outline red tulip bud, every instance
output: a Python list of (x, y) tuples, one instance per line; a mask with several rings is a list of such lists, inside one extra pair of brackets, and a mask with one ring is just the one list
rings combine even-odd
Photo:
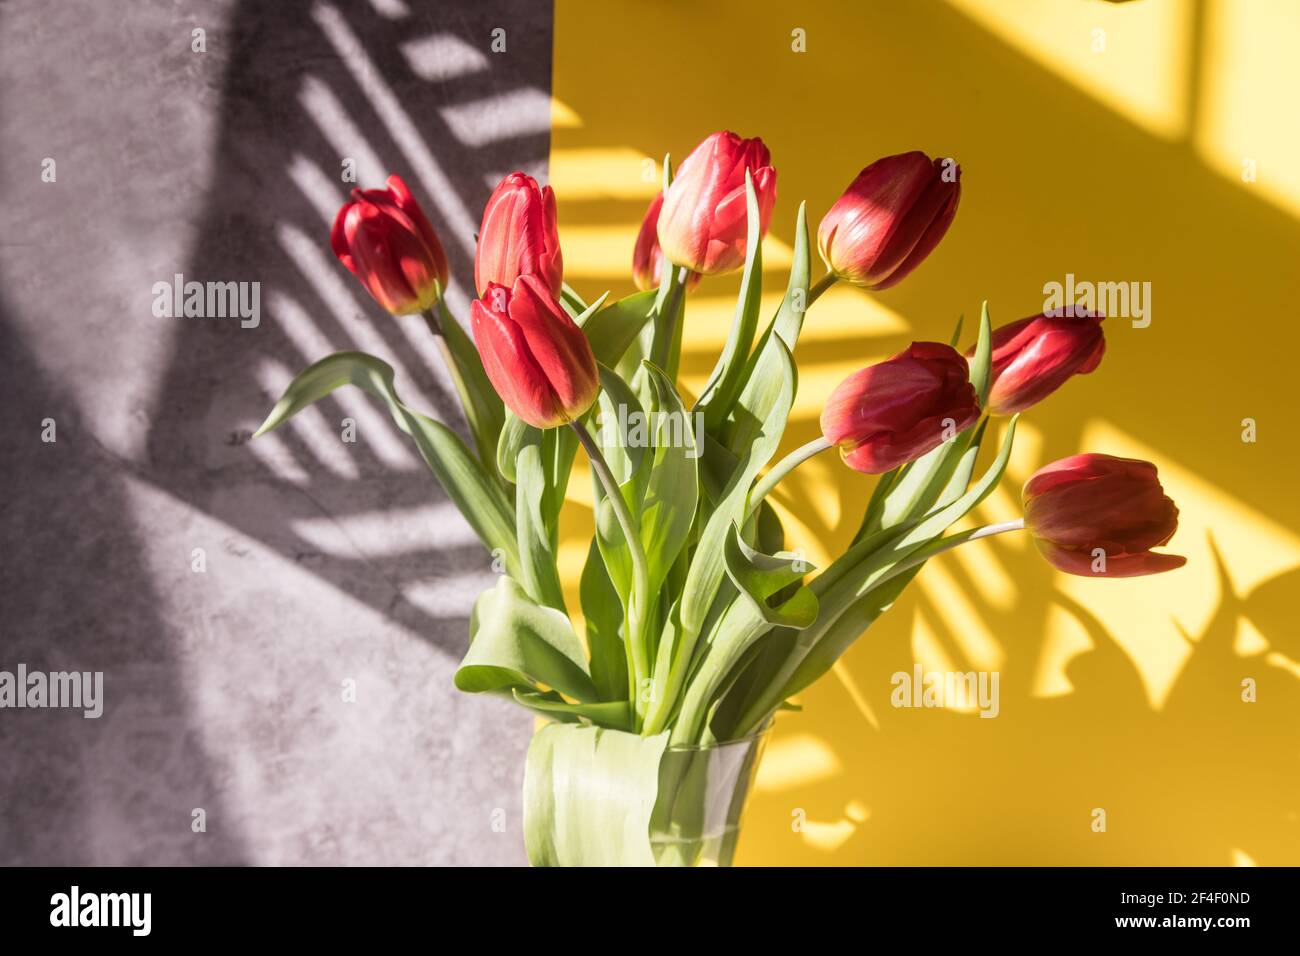
[(482, 299), (472, 302), (471, 315), (473, 334), (487, 376), (506, 405), (521, 419), (537, 428), (550, 428), (578, 418), (590, 408), (600, 389), (595, 357), (583, 332), (565, 312), (539, 278), (525, 274), (517, 279), (512, 289), (490, 282)]
[(440, 243), (430, 224), (401, 177), (394, 175), (389, 176), (385, 190), (352, 190), (352, 200), (340, 208), (331, 231), (331, 245), (340, 262), (361, 280), (366, 289), (386, 310), (395, 315), (426, 311), (435, 304), (446, 287), (448, 279), (448, 264)]
[(743, 266), (747, 251), (747, 204), (745, 174), (749, 170), (757, 196), (762, 236), (767, 232), (776, 196), (776, 171), (770, 164), (770, 154), (760, 138), (744, 139), (728, 131), (711, 134), (692, 151), (681, 164), (665, 196), (658, 224), (658, 240), (668, 261), (708, 276), (728, 272)]
[[(664, 195), (661, 191), (650, 204), (640, 229), (633, 252), (633, 278), (637, 288), (643, 291), (659, 287), (662, 280), (663, 256), (658, 238), (657, 229)], [(697, 286), (701, 278), (700, 273), (690, 272), (687, 279), (685, 291), (689, 292)]]
[(540, 187), (533, 177), (516, 171), (505, 177), (495, 189), (485, 208), (479, 236), (475, 265), (475, 286), (479, 295), (484, 296), (489, 285), (495, 284), (513, 288), (518, 276), (529, 275), (537, 276), (555, 297), (560, 295), (563, 271), (562, 256), (558, 237), (555, 197), (550, 186)]
[(1080, 454), (1056, 461), (1035, 473), (1023, 488), (1025, 524), (1045, 558), (1059, 570), (1076, 575), (1114, 577), (1140, 576), (1175, 569), (1187, 563), (1183, 556), (1153, 552), (1149, 549), (1168, 543), (1177, 528), (1178, 509), (1160, 485), (1154, 463), (1099, 454)]
[[(1102, 316), (1080, 311), (1077, 316), (1072, 313), (1057, 317), (1040, 315), (1020, 320), (995, 330), (991, 342), (991, 385), (988, 398), (988, 410), (991, 414), (1008, 415), (1024, 410), (1047, 397), (1073, 375), (1090, 373), (1099, 365), (1105, 349)], [(973, 347), (966, 356), (973, 355)]]
[(825, 437), (839, 447), (845, 463), (857, 471), (874, 474), (883, 473), (925, 454), (975, 422), (980, 412), (976, 393), (969, 381), (968, 363), (958, 352), (943, 343), (915, 342), (905, 351), (887, 360), (852, 374), (833, 391), (822, 412), (821, 427)]
[(893, 286), (918, 266), (940, 241), (955, 217), (960, 195), (960, 167), (946, 159), (931, 160), (924, 152), (915, 151), (879, 159), (861, 171), (823, 218), (818, 231), (819, 250), (828, 269), (838, 277), (856, 285), (879, 290)]

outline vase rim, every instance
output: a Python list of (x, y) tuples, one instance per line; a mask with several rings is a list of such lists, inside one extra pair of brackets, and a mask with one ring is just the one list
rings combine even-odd
[(665, 753), (676, 752), (697, 752), (721, 749), (734, 746), (753, 744), (769, 734), (775, 722), (770, 720), (761, 727), (752, 733), (745, 736), (724, 741), (718, 741), (708, 744), (682, 744), (670, 745), (665, 748)]

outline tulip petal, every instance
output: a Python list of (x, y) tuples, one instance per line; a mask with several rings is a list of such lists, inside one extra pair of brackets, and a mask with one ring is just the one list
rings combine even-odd
[(939, 242), (954, 218), (960, 195), (960, 183), (955, 181), (949, 182), (942, 179), (941, 160), (935, 160), (934, 175), (920, 195), (896, 224), (868, 275), (873, 288), (882, 290), (895, 284), (911, 272)]
[(727, 130), (707, 136), (683, 161), (665, 195), (656, 232), (662, 253), (669, 261), (703, 274), (717, 274), (737, 269), (745, 262), (748, 229), (745, 172), (749, 170), (759, 201), (761, 233), (766, 231), (775, 199), (775, 170), (770, 167), (770, 155), (760, 139), (746, 140)]
[(960, 183), (957, 183), (948, 196), (944, 205), (925, 229), (901, 263), (884, 279), (876, 283), (874, 287), (878, 291), (892, 287), (912, 272), (933, 250), (943, 238), (955, 218), (961, 195)]
[(989, 400), (990, 411), (995, 414), (1009, 414), (1027, 409), (1050, 395), (1074, 375), (1090, 373), (1100, 362), (1105, 345), (1100, 316), (1054, 316), (1040, 315), (1012, 323), (996, 332), (991, 374), (993, 379)]
[(554, 194), (550, 187), (541, 188), (533, 177), (516, 171), (503, 178), (489, 199), (483, 215), (475, 261), (475, 287), (483, 297), (489, 284), (496, 284), (511, 289), (520, 275), (538, 275), (557, 297), (562, 285), (562, 256), (559, 248)]
[(969, 380), (967, 361), (952, 348), (941, 343), (918, 342), (892, 358), (854, 373), (842, 382), (826, 400), (820, 421), (824, 437), (840, 447), (843, 460), (853, 469), (869, 473), (881, 473), (927, 453), (974, 423), (980, 415), (977, 393)]
[(1074, 575), (1088, 577), (1121, 578), (1143, 576), (1174, 570), (1185, 565), (1187, 560), (1185, 556), (1146, 551), (1137, 553), (1106, 554), (1104, 571), (1093, 571), (1096, 559), (1091, 552), (1057, 547), (1041, 540), (1035, 540), (1040, 551), (1048, 562), (1058, 570)]
[[(524, 334), (508, 314), (488, 308), (481, 299), (471, 304), (471, 322), (474, 339), (489, 380), (506, 405), (525, 422), (539, 428), (549, 428), (563, 423), (565, 419), (549, 381), (532, 354)], [(489, 298), (498, 291), (504, 296), (507, 291), (491, 285), (487, 291)]]
[(339, 210), (335, 217), (331, 230), (331, 248), (341, 263), (354, 275), (358, 272), (348, 244), (346, 232), (346, 221), (352, 209), (352, 205), (345, 203)]
[(915, 242), (899, 253), (888, 269), (882, 267), (880, 260), (908, 211), (923, 194), (932, 175), (933, 163), (922, 151), (881, 158), (863, 169), (823, 218), (819, 228), (819, 249), (830, 270), (856, 285), (872, 285), (889, 274)]
[(594, 356), (584, 333), (558, 304), (541, 281), (532, 275), (519, 277), (510, 298), (509, 311), (510, 317), (522, 334), (532, 357), (547, 380), (563, 415), (568, 419), (577, 418), (587, 410), (594, 401), (599, 388), (599, 382)]

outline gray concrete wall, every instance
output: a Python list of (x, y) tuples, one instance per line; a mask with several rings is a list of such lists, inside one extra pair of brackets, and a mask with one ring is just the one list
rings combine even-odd
[[(487, 556), (398, 432), (360, 393), (340, 394), (267, 439), (247, 440), (293, 372), (338, 348), (372, 350), (394, 365), (406, 400), (448, 421), (457, 415), (449, 387), (419, 319), (388, 319), (329, 254), (328, 221), (350, 187), (339, 178), (345, 158), (356, 161), (360, 186), (378, 186), (390, 170), (404, 174), (442, 235), (456, 278), (470, 277), (474, 228), (493, 182), (512, 168), (544, 175), (549, 142), (551, 6), (506, 0), (438, 4), (404, 0), (125, 2), (11, 0), (0, 6), (0, 190), (5, 226), (0, 252), (2, 482), (0, 501), (0, 669), (103, 670), (105, 711), (98, 721), (60, 710), (0, 710), (0, 864), (370, 864), (523, 863), (519, 793), (531, 719), (503, 702), (460, 695), (451, 685), (474, 595), (492, 581)], [(179, 273), (188, 280), (260, 282), (261, 325), (242, 329), (237, 319), (155, 318), (152, 287)], [(341, 441), (342, 419), (356, 420), (356, 444)], [(467, 288), (459, 285), (449, 299), (463, 319)], [(490, 51), (493, 29), (505, 29), (506, 53)], [(205, 30), (206, 53), (192, 50), (193, 29)], [(43, 420), (55, 420), (56, 442), (42, 442)], [(44, 159), (55, 159), (55, 182), (41, 181)], [(190, 825), (201, 807), (207, 832)]]

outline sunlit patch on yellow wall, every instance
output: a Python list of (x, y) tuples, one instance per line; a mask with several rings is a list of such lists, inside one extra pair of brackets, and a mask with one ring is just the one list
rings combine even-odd
[(559, 129), (577, 128), (582, 126), (581, 118), (573, 109), (557, 97), (551, 96), (551, 120), (552, 128)]
[(1043, 698), (1064, 696), (1075, 690), (1066, 674), (1070, 661), (1078, 655), (1093, 649), (1093, 644), (1083, 626), (1077, 618), (1058, 605), (1053, 605), (1049, 610), (1045, 631), (1044, 645), (1039, 657), (1031, 692), (1036, 697)]
[(1182, 0), (1148, 0), (1132, 5), (1111, 5), (1101, 2), (1011, 2), (1005, 0), (947, 0), (951, 4), (1044, 68), (1053, 72), (1152, 133), (1171, 138), (1184, 134), (1187, 115), (1186, 69), (1191, 4)]
[(874, 710), (850, 670), (839, 662), (832, 666), (831, 674), (842, 686), (865, 723), (875, 730), (880, 730), (880, 724)]
[(808, 785), (828, 778), (839, 772), (841, 767), (833, 749), (821, 738), (806, 734), (789, 736), (772, 740), (767, 747), (754, 786), (761, 791), (778, 792)]
[(657, 172), (656, 160), (642, 152), (626, 147), (552, 148), (548, 180), (558, 194), (570, 201), (601, 199), (651, 199), (659, 190), (662, 184)]
[(1300, 153), (1300, 123), (1295, 122), (1296, 108), (1292, 98), (1300, 86), (1300, 58), (1295, 54), (1300, 31), (1300, 4), (1251, 0), (1206, 0), (1205, 61), (1198, 90), (1202, 104), (1194, 131), (1195, 144), (1207, 163), (1237, 184), (1255, 190), (1291, 212), (1300, 212), (1300, 165), (1295, 159)]
[(1001, 669), (1005, 656), (1001, 644), (985, 623), (985, 615), (973, 605), (967, 592), (954, 580), (945, 557), (929, 562), (924, 573), (917, 577), (915, 584), (923, 589), (938, 616), (943, 620), (954, 639), (954, 650), (961, 655), (954, 669), (964, 671), (971, 669), (990, 671)]

